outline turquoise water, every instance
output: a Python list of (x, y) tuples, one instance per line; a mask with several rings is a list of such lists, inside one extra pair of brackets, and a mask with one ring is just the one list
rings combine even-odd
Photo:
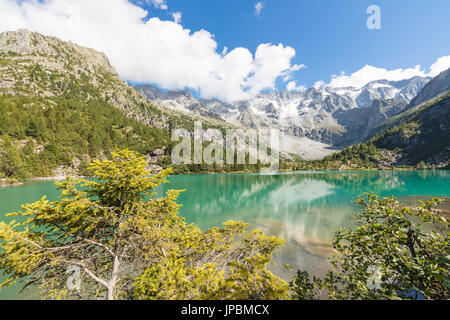
[[(352, 217), (359, 208), (351, 202), (359, 195), (369, 192), (384, 196), (394, 195), (409, 203), (428, 196), (437, 196), (450, 197), (450, 171), (377, 171), (373, 172), (302, 172), (291, 174), (263, 175), (255, 174), (233, 175), (198, 175), (174, 176), (170, 178), (171, 183), (159, 188), (161, 193), (169, 189), (186, 190), (178, 200), (183, 206), (179, 213), (186, 218), (188, 222), (197, 224), (203, 228), (218, 226), (223, 222), (229, 220), (241, 220), (250, 224), (252, 228), (259, 228), (269, 234), (280, 236), (287, 240), (286, 246), (281, 249), (275, 258), (278, 265), (272, 266), (273, 271), (287, 280), (293, 275), (280, 266), (287, 263), (296, 268), (304, 269), (319, 276), (324, 274), (328, 267), (327, 258), (331, 251), (330, 243), (336, 228), (352, 226)], [(3, 214), (19, 210), (21, 204), (35, 202), (45, 195), (51, 200), (56, 200), (59, 195), (53, 182), (34, 182), (22, 186), (0, 189), (0, 220), (9, 221)], [(0, 299), (33, 297), (32, 293), (24, 294), (19, 293), (17, 288), (11, 288), (0, 293)]]

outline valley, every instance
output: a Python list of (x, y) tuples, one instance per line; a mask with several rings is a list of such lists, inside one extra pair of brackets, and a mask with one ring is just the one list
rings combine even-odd
[[(195, 121), (201, 121), (205, 130), (218, 129), (224, 133), (227, 129), (255, 129), (276, 128), (281, 132), (279, 149), (283, 170), (338, 170), (412, 168), (447, 168), (449, 152), (448, 93), (450, 86), (450, 70), (445, 71), (436, 78), (418, 77), (400, 81), (373, 81), (361, 88), (353, 87), (340, 88), (327, 86), (315, 87), (297, 91), (264, 92), (249, 100), (229, 102), (194, 98), (190, 91), (164, 91), (144, 84), (134, 88), (120, 78), (103, 53), (26, 30), (0, 33), (0, 184), (12, 184), (38, 177), (59, 177), (85, 175), (88, 163), (95, 159), (103, 159), (116, 147), (135, 150), (147, 156), (150, 168), (157, 171), (173, 165), (170, 153), (174, 145), (170, 140), (173, 130), (184, 128), (192, 132)], [(260, 167), (251, 165), (175, 166), (175, 173), (236, 172), (256, 172)]]
[[(254, 53), (246, 48), (220, 49), (213, 35), (204, 29), (192, 32), (181, 25), (182, 14), (167, 11), (176, 21), (151, 18), (152, 14), (126, 1), (140, 26), (133, 31), (109, 29), (103, 38), (68, 36), (58, 32), (42, 33), (21, 29), (0, 33), (0, 300), (18, 299), (131, 300), (217, 300), (424, 299), (436, 300), (449, 297), (449, 257), (448, 224), (450, 197), (450, 56), (442, 56), (427, 69), (398, 67), (392, 51), (385, 60), (390, 70), (367, 65), (358, 70), (353, 66), (339, 74), (332, 65), (302, 64), (294, 49), (284, 44), (261, 43)], [(389, 280), (372, 289), (372, 272), (382, 272)], [(300, 84), (313, 73), (317, 77), (309, 86)], [(326, 60), (339, 66), (341, 57)], [(39, 1), (27, 5), (41, 6)], [(98, 31), (94, 25), (88, 33)]]
[(164, 314), (167, 319), (182, 319), (191, 316), (286, 319), (304, 309), (304, 301), (313, 301), (314, 310), (321, 301), (450, 300), (450, 64), (449, 21), (450, 1), (341, 1), (255, 0), (251, 1), (103, 0), (0, 0), (0, 300), (42, 300), (34, 306), (64, 307), (60, 317), (69, 309), (61, 301), (113, 301), (100, 312), (124, 307), (114, 301), (138, 301), (143, 310)]

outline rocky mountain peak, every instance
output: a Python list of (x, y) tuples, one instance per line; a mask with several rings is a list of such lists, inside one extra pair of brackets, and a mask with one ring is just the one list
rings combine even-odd
[(101, 71), (116, 75), (116, 71), (111, 65), (109, 60), (105, 54), (92, 49), (77, 45), (71, 42), (65, 42), (54, 37), (47, 36), (24, 29), (20, 29), (17, 31), (12, 31), (0, 33), (0, 52), (21, 56), (26, 56), (35, 57), (34, 60), (49, 58), (53, 58), (54, 61), (64, 64), (73, 63), (83, 65), (86, 70), (93, 73), (101, 70)]
[(436, 96), (444, 94), (450, 90), (450, 69), (446, 69), (448, 70), (444, 71), (427, 83), (423, 89), (418, 95), (414, 97), (409, 108), (415, 107), (427, 101)]
[(111, 65), (109, 60), (104, 53), (69, 42), (63, 41), (55, 37), (47, 36), (24, 29), (0, 33), (0, 94), (23, 96), (57, 97), (66, 94), (79, 95), (79, 99), (97, 99), (105, 102), (125, 112), (125, 115), (150, 124), (155, 122), (145, 111), (143, 106), (148, 104), (147, 100), (127, 83), (120, 79), (116, 71)]
[(423, 77), (415, 77), (407, 80), (397, 81), (380, 80), (371, 82), (361, 88), (350, 87), (344, 88), (336, 88), (327, 86), (310, 88), (300, 91), (280, 91), (264, 92), (251, 99), (226, 103), (215, 100), (198, 100), (184, 91), (162, 93), (156, 96), (150, 93), (154, 90), (148, 87), (146, 92), (138, 88), (152, 102), (174, 109), (206, 115), (208, 111), (216, 114), (222, 119), (232, 124), (253, 127), (275, 127), (286, 133), (295, 135), (301, 138), (306, 137), (326, 143), (332, 143), (339, 146), (364, 138), (364, 134), (370, 129), (390, 117), (402, 111), (420, 91), (430, 79)]

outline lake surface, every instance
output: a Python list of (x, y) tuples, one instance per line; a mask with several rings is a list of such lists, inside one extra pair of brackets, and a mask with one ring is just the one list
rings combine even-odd
[[(277, 265), (271, 267), (272, 271), (288, 280), (295, 274), (284, 269), (281, 264), (288, 264), (297, 269), (306, 270), (321, 277), (329, 267), (327, 259), (331, 252), (330, 241), (338, 227), (351, 227), (353, 214), (361, 209), (353, 202), (357, 196), (370, 192), (383, 196), (395, 196), (405, 203), (413, 205), (420, 199), (435, 196), (450, 197), (450, 171), (387, 171), (365, 172), (302, 172), (290, 174), (263, 175), (257, 174), (215, 175), (197, 175), (175, 176), (170, 178), (171, 183), (164, 186), (158, 190), (162, 193), (169, 189), (186, 190), (180, 197), (178, 202), (182, 204), (180, 214), (186, 218), (188, 223), (195, 223), (204, 228), (220, 226), (222, 222), (229, 220), (241, 220), (250, 224), (252, 228), (258, 228), (271, 235), (277, 235), (287, 240), (286, 245), (277, 254), (275, 258)], [(22, 186), (0, 189), (0, 220), (8, 221), (4, 214), (20, 210), (21, 204), (34, 202), (46, 195), (49, 200), (56, 200), (59, 194), (53, 182), (34, 182)], [(16, 287), (7, 289), (0, 293), (0, 299), (23, 298), (36, 298), (32, 293), (20, 293)]]

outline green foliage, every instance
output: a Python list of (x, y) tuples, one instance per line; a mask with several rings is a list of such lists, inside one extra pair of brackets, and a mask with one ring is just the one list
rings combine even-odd
[[(364, 212), (355, 215), (356, 225), (354, 229), (341, 229), (337, 231), (333, 244), (336, 254), (331, 262), (335, 269), (329, 271), (323, 280), (314, 279), (313, 285), (307, 279), (307, 275), (300, 273), (291, 285), (294, 292), (294, 297), (301, 298), (306, 297), (300, 293), (304, 289), (308, 295), (316, 288), (324, 289), (330, 299), (418, 299), (421, 295), (426, 299), (450, 299), (450, 241), (448, 229), (448, 223), (439, 213), (436, 208), (439, 203), (438, 199), (424, 203), (418, 208), (404, 208), (393, 198), (381, 198), (371, 194), (365, 199), (358, 199), (358, 203), (365, 207)], [(316, 297), (320, 294), (315, 292)]]
[(380, 149), (393, 150), (400, 150), (403, 157), (402, 161), (408, 165), (415, 166), (422, 162), (439, 164), (444, 159), (448, 159), (450, 154), (449, 148), (450, 142), (450, 137), (448, 130), (450, 123), (450, 94), (449, 93), (439, 98), (430, 101), (416, 110), (411, 110), (397, 118), (388, 122), (392, 125), (382, 133), (370, 140)]
[(373, 143), (361, 143), (344, 149), (329, 156), (321, 160), (307, 161), (290, 163), (286, 163), (283, 168), (297, 171), (302, 170), (330, 170), (353, 169), (376, 169), (379, 167), (376, 161), (379, 157), (379, 151)]
[(284, 244), (284, 240), (274, 237), (266, 237), (262, 231), (254, 230), (246, 237), (244, 242), (245, 246), (242, 255), (242, 261), (231, 261), (228, 277), (226, 281), (228, 285), (227, 294), (223, 296), (224, 299), (243, 300), (241, 299), (254, 300), (263, 300), (288, 299), (288, 287), (286, 283), (273, 274), (267, 269), (267, 265), (272, 262), (272, 254), (275, 248)]
[[(267, 270), (267, 266), (272, 260), (272, 254), (284, 241), (275, 237), (268, 237), (259, 231), (247, 232), (248, 226), (241, 222), (225, 222), (223, 227), (203, 230), (194, 225), (189, 225), (178, 214), (179, 205), (175, 203), (180, 191), (169, 190), (164, 197), (158, 198), (154, 190), (159, 185), (166, 182), (170, 169), (153, 176), (146, 170), (147, 164), (144, 157), (127, 150), (117, 150), (111, 154), (112, 160), (94, 161), (88, 168), (96, 180), (76, 179), (57, 183), (62, 192), (60, 200), (51, 203), (44, 198), (36, 203), (23, 206), (23, 211), (9, 215), (17, 218), (22, 222), (0, 223), (0, 267), (6, 279), (2, 286), (8, 286), (20, 280), (26, 286), (40, 286), (45, 296), (60, 299), (277, 299), (288, 298), (288, 285)], [(80, 268), (81, 290), (74, 290), (66, 285), (70, 278), (69, 268), (74, 266)]]
[[(189, 246), (191, 250), (188, 258), (172, 257), (167, 259), (161, 264), (148, 268), (145, 273), (138, 277), (135, 286), (137, 299), (218, 300), (264, 300), (287, 299), (289, 288), (287, 284), (267, 270), (267, 266), (272, 260), (271, 256), (275, 248), (283, 244), (283, 240), (273, 237), (266, 237), (261, 231), (246, 232), (247, 225), (230, 221), (224, 224), (224, 228), (216, 228), (209, 230), (204, 233), (206, 245), (196, 236), (194, 238), (196, 242), (190, 242)], [(200, 230), (195, 230), (196, 234)]]
[[(43, 177), (52, 175), (54, 170), (60, 166), (70, 167), (74, 158), (87, 159), (79, 169), (87, 168), (89, 159), (95, 159), (109, 153), (114, 146), (136, 150), (143, 154), (149, 154), (154, 150), (166, 146), (173, 146), (170, 142), (170, 135), (167, 130), (155, 128), (125, 116), (123, 112), (97, 99), (86, 100), (81, 93), (97, 94), (88, 87), (79, 88), (71, 84), (71, 90), (65, 92), (62, 96), (50, 98), (36, 97), (0, 96), (0, 139), (8, 142), (2, 144), (0, 140), (0, 153), (11, 155), (7, 158), (0, 156), (0, 166), (8, 161), (8, 168), (4, 165), (3, 176), (0, 170), (0, 179), (10, 177), (20, 180), (25, 180), (35, 176)], [(219, 165), (198, 164), (174, 166), (174, 173), (241, 172), (252, 172), (259, 171), (261, 165)], [(164, 168), (172, 166), (170, 154), (161, 158), (157, 164)], [(81, 170), (80, 175), (88, 175), (87, 170)], [(43, 152), (35, 152), (40, 147)]]
[[(167, 144), (169, 138), (168, 132), (141, 123), (137, 121), (126, 117), (121, 111), (101, 102), (94, 100), (85, 101), (81, 99), (71, 98), (70, 95), (54, 98), (48, 98), (0, 96), (0, 139), (9, 143), (0, 143), (0, 153), (11, 155), (7, 158), (0, 156), (0, 164), (3, 168), (3, 176), (23, 179), (36, 176), (49, 176), (55, 168), (61, 165), (69, 167), (76, 156), (78, 159), (89, 158), (95, 159), (102, 154), (107, 154), (116, 146), (123, 148), (130, 147), (142, 153), (148, 153)], [(11, 166), (17, 168), (13, 170), (6, 168), (6, 161)], [(42, 146), (42, 152), (34, 152), (38, 146)], [(12, 141), (21, 142), (15, 146)]]
[(426, 169), (427, 167), (426, 163), (423, 161), (419, 162), (417, 165), (417, 169)]
[(13, 177), (22, 178), (26, 178), (26, 172), (24, 172), (24, 164), (20, 156), (20, 154), (14, 146), (11, 140), (7, 137), (2, 137), (4, 138), (0, 138), (0, 178), (8, 179), (12, 179)]
[(292, 289), (292, 298), (296, 300), (314, 300), (319, 298), (321, 288), (322, 288), (323, 284), (321, 279), (315, 277), (311, 280), (308, 272), (298, 270), (296, 275), (290, 284), (290, 286)]

